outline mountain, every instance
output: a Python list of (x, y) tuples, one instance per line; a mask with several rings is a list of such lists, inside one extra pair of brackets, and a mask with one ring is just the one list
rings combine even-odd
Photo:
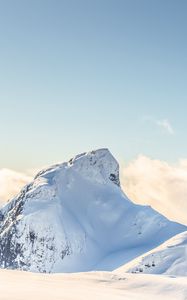
[(175, 236), (156, 248), (135, 259), (131, 262), (120, 268), (119, 269), (120, 273), (126, 273), (124, 272), (135, 273), (158, 274), (162, 274), (176, 276), (187, 276), (187, 231)]
[(19, 194), (0, 210), (0, 267), (5, 268), (27, 270), (37, 272), (71, 272), (93, 270), (98, 269), (111, 270), (152, 249), (176, 234), (186, 230), (185, 226), (170, 221), (148, 206), (136, 205), (125, 196), (120, 187), (118, 163), (107, 149), (100, 149), (95, 151), (78, 155), (67, 162), (53, 166), (38, 173), (32, 182), (24, 187)]

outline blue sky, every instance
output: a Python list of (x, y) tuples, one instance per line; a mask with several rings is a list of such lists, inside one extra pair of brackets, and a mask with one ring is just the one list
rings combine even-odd
[(7, 1), (0, 1), (0, 131), (1, 145), (0, 166), (21, 170), (37, 167), (66, 159), (77, 153), (100, 147), (108, 147), (120, 161), (133, 159), (140, 153), (155, 158), (171, 162), (187, 157), (187, 145), (186, 136), (187, 120), (186, 115), (187, 107), (186, 90), (187, 68), (187, 2), (182, 0), (111, 0), (58, 0)]

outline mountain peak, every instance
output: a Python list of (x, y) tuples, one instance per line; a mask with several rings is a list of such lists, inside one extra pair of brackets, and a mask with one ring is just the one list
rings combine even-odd
[(119, 165), (111, 153), (107, 148), (103, 148), (101, 149), (93, 150), (89, 152), (87, 152), (77, 155), (73, 158), (69, 160), (68, 165), (69, 168), (73, 168), (81, 175), (98, 183), (110, 183), (112, 182), (119, 186), (120, 186), (119, 173)]
[(92, 181), (92, 183), (109, 184), (113, 183), (120, 187), (119, 170), (119, 165), (111, 153), (107, 148), (100, 148), (102, 149), (93, 150), (89, 152), (86, 152), (79, 154), (72, 158), (67, 162), (55, 165), (41, 171), (36, 175), (35, 179), (39, 177), (46, 177), (53, 172), (56, 177), (57, 173), (61, 177), (63, 173), (69, 174), (69, 177), (73, 176), (74, 178), (76, 172), (80, 177), (82, 177), (87, 180)]

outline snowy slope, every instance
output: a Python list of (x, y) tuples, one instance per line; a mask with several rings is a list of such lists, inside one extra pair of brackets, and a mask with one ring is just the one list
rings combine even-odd
[(156, 274), (163, 274), (177, 276), (187, 276), (187, 231), (173, 237), (160, 246), (145, 254), (137, 258), (131, 262), (122, 267), (118, 270), (121, 274), (125, 272), (139, 273)]
[(0, 299), (5, 300), (70, 300), (96, 300), (158, 300), (187, 300), (187, 278), (185, 277), (173, 278), (161, 275), (133, 274), (125, 274), (122, 276), (114, 273), (102, 272), (80, 273), (72, 274), (44, 274), (32, 273), (8, 270), (0, 270)]
[(39, 272), (73, 272), (99, 269), (104, 270), (112, 270), (157, 246), (176, 234), (186, 230), (185, 226), (170, 221), (148, 206), (135, 205), (125, 196), (120, 187), (119, 176), (119, 165), (107, 149), (101, 149), (96, 151), (80, 154), (66, 163), (56, 165), (40, 172), (31, 183), (24, 188), (18, 196), (1, 209), (0, 217), (1, 221), (0, 228), (0, 265), (4, 268), (15, 268)]

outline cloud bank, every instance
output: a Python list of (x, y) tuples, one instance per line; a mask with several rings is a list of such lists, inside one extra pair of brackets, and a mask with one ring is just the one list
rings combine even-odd
[(31, 181), (32, 177), (26, 175), (12, 170), (6, 169), (0, 169), (0, 205), (2, 205), (19, 192), (22, 187), (30, 181)]
[(187, 160), (180, 160), (176, 165), (172, 165), (160, 160), (155, 160), (145, 156), (141, 155), (126, 166), (122, 167), (121, 174), (121, 181), (123, 189), (130, 199), (137, 203), (142, 204), (151, 205), (155, 209), (169, 218), (176, 221), (187, 224)]

